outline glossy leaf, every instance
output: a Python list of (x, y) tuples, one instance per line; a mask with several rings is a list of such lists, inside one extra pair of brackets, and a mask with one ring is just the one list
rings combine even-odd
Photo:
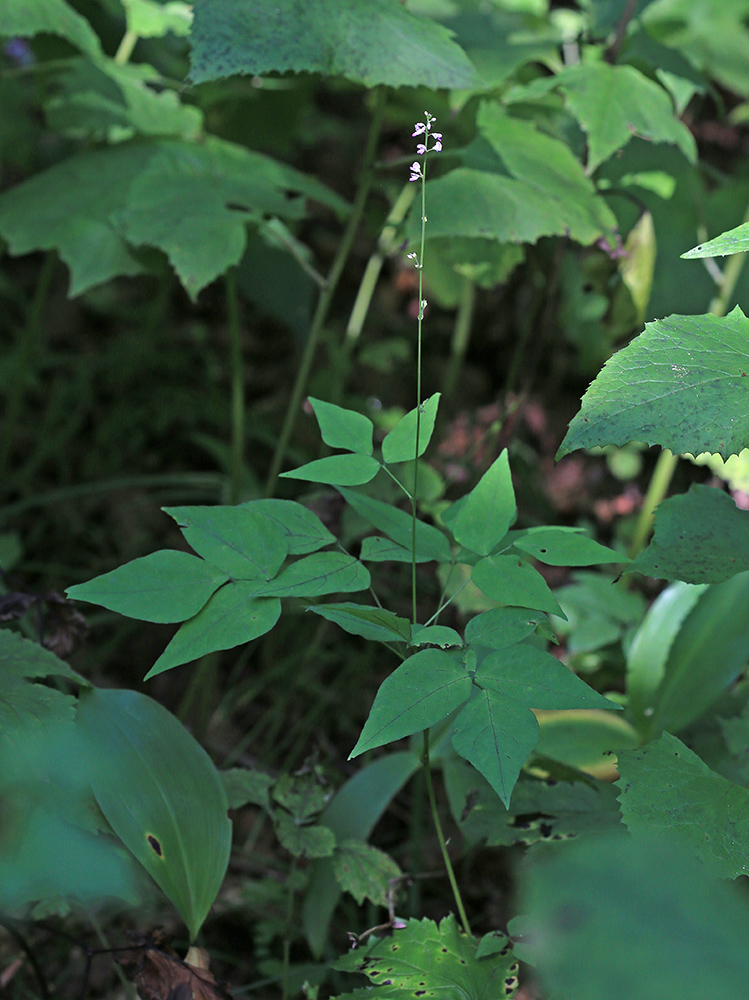
[(333, 448), (339, 448), (362, 455), (373, 455), (373, 436), (374, 426), (371, 420), (361, 413), (310, 397), (309, 401), (317, 420), (323, 442)]
[(365, 898), (380, 906), (387, 906), (390, 889), (393, 882), (401, 877), (400, 869), (394, 860), (386, 853), (368, 844), (355, 840), (347, 840), (337, 846), (333, 860), (335, 876), (341, 888), (352, 895), (360, 906)]
[[(435, 393), (419, 405), (420, 416), (415, 408), (408, 412), (384, 438), (382, 444), (383, 460), (389, 465), (412, 461), (416, 457), (421, 457), (429, 444), (434, 428), (441, 393)], [(416, 434), (417, 414), (419, 418), (419, 433), (418, 452), (416, 448)]]
[(738, 573), (749, 569), (749, 513), (738, 508), (728, 493), (702, 485), (693, 485), (687, 493), (666, 499), (657, 509), (653, 538), (648, 546), (627, 569), (652, 577), (681, 580), (692, 584), (721, 582)]
[(496, 555), (482, 559), (473, 567), (471, 580), (488, 597), (502, 604), (544, 611), (564, 617), (562, 610), (542, 576), (530, 564), (515, 556), (509, 555)]
[(700, 993), (707, 982), (712, 1000), (743, 1000), (749, 971), (749, 957), (743, 943), (749, 933), (749, 915), (743, 896), (685, 857), (671, 843), (629, 837), (617, 831), (592, 841), (582, 841), (545, 855), (525, 871), (519, 895), (520, 911), (528, 916), (527, 943), (517, 949), (537, 969), (543, 994), (564, 1000), (602, 1000), (602, 989), (609, 1000), (682, 1000)]
[(371, 481), (380, 469), (380, 463), (373, 457), (360, 454), (345, 454), (324, 457), (281, 474), (282, 477), (336, 486), (348, 486), (363, 485)]
[(632, 833), (650, 833), (696, 857), (709, 871), (720, 877), (732, 878), (749, 873), (749, 791), (716, 774), (691, 750), (670, 733), (663, 733), (658, 740), (641, 748), (620, 753), (618, 766), (621, 776), (619, 797), (623, 820)]
[(182, 625), (144, 679), (149, 679), (171, 668), (197, 659), (211, 652), (234, 648), (266, 633), (274, 626), (280, 617), (281, 605), (277, 598), (257, 598), (258, 583), (241, 581), (227, 585), (213, 595), (201, 611)]
[(488, 555), (505, 535), (518, 516), (509, 464), (508, 453), (505, 449), (466, 496), (455, 519), (449, 526), (457, 542), (472, 551), (484, 556)]
[(513, 607), (504, 607), (486, 611), (470, 619), (465, 628), (465, 642), (471, 645), (481, 646), (491, 649), (501, 649), (514, 645), (534, 632), (539, 622), (548, 620), (541, 612), (533, 613), (525, 609)]
[(285, 535), (289, 555), (307, 554), (335, 542), (335, 537), (324, 525), (318, 516), (311, 510), (300, 503), (294, 501), (277, 499), (251, 500), (238, 506), (254, 510), (275, 523)]
[(442, 650), (428, 649), (419, 652), (405, 660), (380, 686), (366, 723), (349, 759), (357, 756), (364, 752), (429, 728), (446, 717), (469, 698), (471, 689), (471, 678), (461, 663)]
[(680, 256), (684, 259), (688, 259), (731, 255), (749, 250), (749, 223), (742, 223), (741, 225), (725, 232), (714, 239), (699, 245)]
[(630, 562), (628, 557), (599, 543), (575, 529), (556, 526), (528, 529), (513, 541), (514, 546), (547, 565), (577, 567), (609, 563)]
[(334, 622), (350, 634), (357, 635), (369, 640), (387, 642), (408, 642), (411, 635), (411, 625), (407, 620), (381, 608), (349, 603), (341, 603), (313, 606), (306, 609), (325, 619)]
[(238, 0), (199, 0), (194, 4), (193, 49), (190, 78), (197, 83), (237, 74), (263, 75), (269, 72), (321, 73), (326, 76), (342, 76), (370, 87), (380, 83), (393, 87), (468, 88), (476, 82), (476, 73), (463, 51), (452, 40), (449, 31), (428, 18), (410, 13), (394, 0), (315, 0), (300, 6), (292, 0), (257, 0), (249, 7)]
[(7, 38), (22, 37), (32, 37), (40, 33), (54, 34), (64, 38), (81, 50), (94, 57), (101, 53), (100, 42), (87, 20), (70, 6), (65, 0), (4, 0), (0, 12), (0, 35)]
[(557, 458), (577, 449), (609, 444), (620, 445), (636, 440), (668, 448), (677, 453), (717, 452), (724, 457), (742, 451), (749, 439), (749, 321), (737, 306), (728, 316), (673, 316), (647, 324), (644, 332), (610, 359), (583, 398), (581, 409), (571, 423)]
[(68, 598), (97, 604), (132, 618), (146, 621), (166, 623), (181, 622), (196, 615), (209, 599), (228, 579), (227, 573), (188, 553), (174, 550), (162, 550), (144, 557), (138, 558), (92, 580), (67, 588)]
[(258, 597), (315, 597), (331, 593), (348, 593), (364, 590), (369, 586), (370, 578), (369, 572), (364, 565), (353, 557), (341, 552), (318, 552), (307, 556), (289, 565), (280, 572), (276, 578), (255, 592)]
[[(339, 492), (354, 510), (377, 529), (407, 550), (411, 551), (412, 539), (412, 518), (406, 512), (385, 503), (341, 487)], [(433, 526), (422, 521), (417, 521), (416, 531), (417, 557), (449, 563), (451, 557), (450, 545), (445, 535)]]
[(91, 784), (98, 804), (114, 831), (178, 909), (188, 928), (191, 942), (195, 938), (222, 883), (228, 863), (231, 843), (231, 825), (227, 817), (228, 803), (220, 778), (208, 755), (170, 712), (149, 698), (133, 691), (91, 690), (81, 694), (76, 722), (98, 764)]
[(360, 1000), (365, 996), (387, 1000), (401, 1000), (416, 996), (455, 998), (463, 1000), (485, 1000), (490, 997), (496, 999), (513, 996), (518, 984), (518, 965), (510, 947), (502, 954), (494, 954), (485, 958), (477, 958), (478, 941), (459, 930), (455, 917), (450, 915), (437, 924), (430, 920), (409, 920), (405, 928), (395, 930), (391, 937), (370, 939), (370, 943), (351, 951), (333, 964), (338, 971), (364, 973), (372, 985), (342, 997)]
[(287, 555), (286, 538), (281, 528), (252, 506), (202, 506), (163, 508), (177, 523), (186, 541), (209, 564), (216, 567), (234, 580), (251, 580), (268, 581), (276, 575)]

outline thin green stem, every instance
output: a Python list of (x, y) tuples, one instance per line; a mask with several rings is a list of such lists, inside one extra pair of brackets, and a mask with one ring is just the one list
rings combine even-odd
[(467, 936), (472, 936), (471, 930), (448, 851), (437, 807), (431, 772), (429, 749), (429, 730), (425, 730), (423, 736), (422, 763), (430, 806), (440, 848), (462, 926)]
[(244, 382), (238, 295), (235, 269), (231, 268), (225, 277), (230, 339), (231, 393), (231, 433), (230, 456), (230, 485), (229, 502), (233, 505), (239, 503), (243, 473), (243, 465), (245, 437), (245, 413)]
[(122, 39), (114, 57), (114, 62), (119, 65), (124, 65), (128, 62), (139, 39), (139, 35), (135, 31), (127, 30)]
[(381, 86), (376, 90), (374, 109), (365, 151), (360, 183), (345, 230), (324, 289), (321, 294), (312, 321), (310, 331), (290, 399), (286, 416), (272, 460), (265, 489), (265, 497), (273, 496), (277, 481), (294, 429), (314, 358), (337, 285), (350, 253), (374, 176), (374, 155), (379, 138), (385, 107), (385, 89)]

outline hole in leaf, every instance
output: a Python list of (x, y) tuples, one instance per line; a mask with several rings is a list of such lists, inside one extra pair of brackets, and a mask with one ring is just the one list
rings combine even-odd
[(160, 858), (163, 857), (163, 851), (159, 840), (154, 836), (150, 834), (146, 834), (146, 838), (150, 846), (153, 850)]

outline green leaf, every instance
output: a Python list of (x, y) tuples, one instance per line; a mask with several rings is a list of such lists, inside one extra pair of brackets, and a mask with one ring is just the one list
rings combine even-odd
[(276, 814), (275, 823), (276, 833), (282, 846), (296, 858), (319, 858), (330, 857), (334, 852), (336, 844), (335, 836), (329, 828), (320, 824), (308, 825), (300, 825), (288, 813), (280, 812)]
[(428, 649), (419, 652), (405, 660), (380, 686), (366, 723), (349, 759), (357, 756), (366, 751), (427, 729), (445, 718), (469, 698), (471, 689), (471, 679), (464, 666), (442, 650)]
[(270, 810), (270, 789), (275, 781), (270, 775), (260, 771), (236, 767), (219, 772), (227, 797), (229, 809), (238, 809), (249, 804), (255, 805)]
[(30, 678), (53, 677), (64, 677), (86, 687), (90, 687), (90, 682), (53, 653), (37, 643), (24, 638), (4, 627), (0, 632), (0, 661), (2, 665), (2, 672), (7, 676)]
[(394, 931), (392, 937), (371, 939), (371, 943), (351, 951), (334, 963), (334, 968), (340, 971), (364, 973), (373, 987), (342, 996), (360, 999), (366, 996), (402, 1000), (423, 995), (431, 1000), (436, 997), (452, 1000), (486, 1000), (512, 996), (517, 988), (518, 964), (510, 948), (504, 955), (493, 955), (489, 958), (477, 958), (477, 941), (459, 930), (454, 916), (450, 915), (437, 924), (430, 920), (409, 920), (405, 928)]
[(331, 593), (344, 593), (355, 592), (367, 589), (370, 583), (369, 571), (359, 561), (345, 553), (337, 552), (318, 552), (305, 557), (289, 565), (279, 573), (275, 579), (255, 592), (258, 597), (315, 597)]
[(338, 486), (348, 486), (363, 485), (371, 481), (380, 469), (380, 464), (374, 457), (358, 454), (344, 454), (330, 456), (310, 462), (293, 470), (282, 473), (282, 477)]
[(318, 516), (305, 506), (295, 501), (276, 499), (251, 500), (238, 506), (244, 509), (248, 508), (259, 513), (280, 527), (286, 538), (289, 555), (306, 554), (315, 551), (335, 541), (335, 537), (324, 525)]
[(401, 874), (399, 867), (391, 857), (384, 852), (366, 843), (350, 839), (337, 845), (333, 860), (333, 865), (336, 879), (341, 888), (352, 895), (360, 906), (365, 898), (380, 906), (387, 906), (392, 882), (400, 878)]
[(471, 763), (487, 779), (507, 808), (521, 768), (538, 742), (539, 726), (532, 712), (522, 710), (520, 704), (511, 699), (503, 698), (491, 689), (479, 690), (459, 714), (453, 727), (452, 744), (456, 752)]
[(599, 165), (624, 146), (635, 136), (654, 142), (665, 142), (677, 145), (691, 163), (697, 162), (697, 151), (694, 137), (676, 115), (672, 101), (666, 90), (630, 65), (612, 65), (602, 60), (564, 68), (556, 76), (535, 81), (528, 86), (514, 88), (509, 95), (508, 100), (530, 101), (557, 87), (564, 93), (566, 106), (579, 121), (587, 136), (588, 149), (587, 172), (592, 174)]
[(742, 223), (741, 225), (723, 233), (719, 236), (703, 244), (697, 246), (685, 253), (681, 254), (682, 259), (690, 259), (731, 255), (749, 250), (749, 223)]
[(444, 648), (464, 645), (462, 637), (454, 629), (444, 626), (431, 626), (413, 625), (411, 631), (410, 646), (416, 646), (430, 644)]
[(67, 588), (66, 593), (72, 600), (84, 600), (139, 620), (166, 623), (181, 622), (196, 615), (218, 588), (228, 580), (226, 573), (188, 553), (174, 550), (163, 550), (137, 559), (89, 581)]
[(101, 54), (100, 42), (87, 20), (63, 0), (4, 0), (0, 12), (0, 35), (7, 38), (22, 37), (32, 37), (40, 33), (57, 35), (66, 39), (79, 49), (94, 57)]
[(337, 0), (300, 5), (291, 0), (255, 0), (250, 8), (239, 0), (199, 0), (194, 4), (195, 18), (191, 37), (193, 45), (191, 79), (196, 83), (237, 74), (264, 75), (271, 71), (319, 73), (328, 76), (342, 76), (371, 87), (381, 83), (391, 87), (468, 88), (476, 82), (476, 73), (462, 49), (452, 41), (449, 31), (428, 18), (412, 14), (394, 0)]
[(194, 940), (219, 890), (228, 864), (231, 842), (231, 825), (227, 817), (227, 798), (217, 772), (207, 754), (170, 712), (143, 694), (131, 691), (89, 690), (80, 696), (76, 722), (98, 764), (91, 784), (98, 804), (114, 831), (178, 909), (188, 928), (190, 940)]
[(374, 426), (371, 420), (359, 412), (345, 409), (339, 406), (310, 397), (309, 401), (317, 419), (322, 439), (329, 447), (347, 450), (362, 455), (371, 456), (373, 452), (373, 436)]
[[(408, 412), (385, 437), (382, 443), (383, 460), (389, 465), (411, 461), (423, 455), (430, 441), (434, 428), (441, 393), (435, 393), (416, 408)], [(418, 452), (416, 452), (416, 432), (417, 416), (419, 420), (419, 433)]]
[(644, 747), (619, 753), (618, 766), (621, 776), (619, 798), (623, 820), (632, 833), (654, 833), (665, 843), (672, 844), (700, 860), (709, 871), (722, 878), (735, 878), (748, 872), (747, 857), (749, 853), (749, 792), (715, 773), (691, 750), (670, 733), (663, 733), (658, 740)]
[(545, 615), (539, 612), (533, 613), (525, 609), (513, 607), (504, 607), (490, 610), (477, 615), (468, 622), (465, 629), (465, 641), (472, 646), (482, 646), (491, 649), (501, 649), (514, 645), (534, 632), (539, 622), (546, 621)]
[(190, 5), (179, 0), (169, 0), (163, 3), (152, 0), (121, 0), (126, 12), (127, 29), (142, 38), (161, 37), (170, 32), (180, 37), (189, 36), (192, 20), (192, 10)]
[(351, 603), (311, 606), (307, 610), (337, 624), (348, 633), (361, 636), (369, 640), (387, 642), (409, 642), (411, 635), (411, 625), (407, 620), (383, 609)]
[(579, 1000), (650, 1000), (678, 1000), (698, 996), (708, 982), (711, 1000), (743, 1000), (749, 975), (749, 957), (743, 943), (749, 933), (749, 918), (744, 897), (666, 843), (629, 837), (618, 832), (551, 851), (525, 870), (519, 901), (520, 911), (528, 916), (528, 944), (523, 943), (522, 954), (539, 971), (542, 995)]
[(749, 443), (749, 322), (738, 306), (727, 316), (674, 316), (647, 324), (644, 332), (610, 359), (583, 398), (581, 410), (572, 421), (557, 458), (577, 449), (609, 444), (620, 445), (637, 440), (671, 449), (675, 453), (717, 452), (724, 457), (738, 453)]
[(292, 775), (282, 775), (275, 784), (273, 791), (273, 800), (283, 807), (298, 823), (302, 824), (310, 822), (321, 812), (331, 796), (332, 790), (328, 784), (323, 783), (313, 768), (312, 770)]
[(241, 581), (228, 584), (215, 593), (201, 611), (182, 625), (144, 679), (149, 679), (171, 668), (197, 659), (211, 652), (234, 648), (266, 633), (274, 626), (280, 617), (281, 605), (277, 598), (257, 598), (257, 583)]
[(515, 556), (509, 555), (497, 555), (483, 558), (473, 567), (471, 580), (489, 598), (503, 604), (547, 612), (564, 617), (562, 610), (542, 576), (530, 564)]
[(613, 550), (580, 533), (579, 529), (557, 526), (528, 529), (512, 541), (515, 547), (531, 555), (544, 564), (558, 566), (586, 566), (605, 563), (630, 562), (629, 557)]
[[(359, 557), (361, 561), (412, 563), (412, 548), (407, 548), (389, 539), (378, 536), (368, 536), (363, 538)], [(434, 557), (421, 553), (417, 553), (415, 562), (420, 563), (431, 561)]]
[[(412, 543), (412, 519), (410, 515), (390, 505), (344, 488), (338, 488), (341, 495), (358, 514), (402, 547), (410, 551)], [(451, 554), (449, 542), (445, 535), (434, 526), (417, 520), (416, 529), (416, 539), (417, 557), (442, 562), (450, 562)]]
[(248, 506), (196, 506), (196, 507), (161, 508), (176, 521), (186, 541), (207, 562), (235, 580), (270, 580), (276, 575), (287, 555), (286, 538), (281, 528), (255, 508)]
[(517, 517), (517, 510), (509, 465), (508, 453), (505, 449), (464, 499), (457, 516), (450, 526), (456, 541), (470, 550), (484, 556), (488, 555), (505, 535)]
[(666, 499), (657, 510), (653, 539), (648, 546), (627, 569), (652, 577), (682, 580), (689, 583), (719, 583), (749, 568), (749, 514), (738, 508), (727, 492), (701, 485), (692, 485), (687, 494)]

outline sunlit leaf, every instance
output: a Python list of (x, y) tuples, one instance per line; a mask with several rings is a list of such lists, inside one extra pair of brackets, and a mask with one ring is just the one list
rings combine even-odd
[(742, 223), (741, 225), (725, 232), (714, 239), (699, 245), (680, 256), (685, 259), (723, 256), (743, 252), (749, 250), (749, 223)]
[(7, 38), (22, 37), (32, 37), (40, 33), (55, 34), (66, 39), (78, 48), (92, 56), (100, 55), (101, 49), (99, 40), (87, 20), (70, 6), (65, 0), (4, 0), (0, 10), (0, 35)]

